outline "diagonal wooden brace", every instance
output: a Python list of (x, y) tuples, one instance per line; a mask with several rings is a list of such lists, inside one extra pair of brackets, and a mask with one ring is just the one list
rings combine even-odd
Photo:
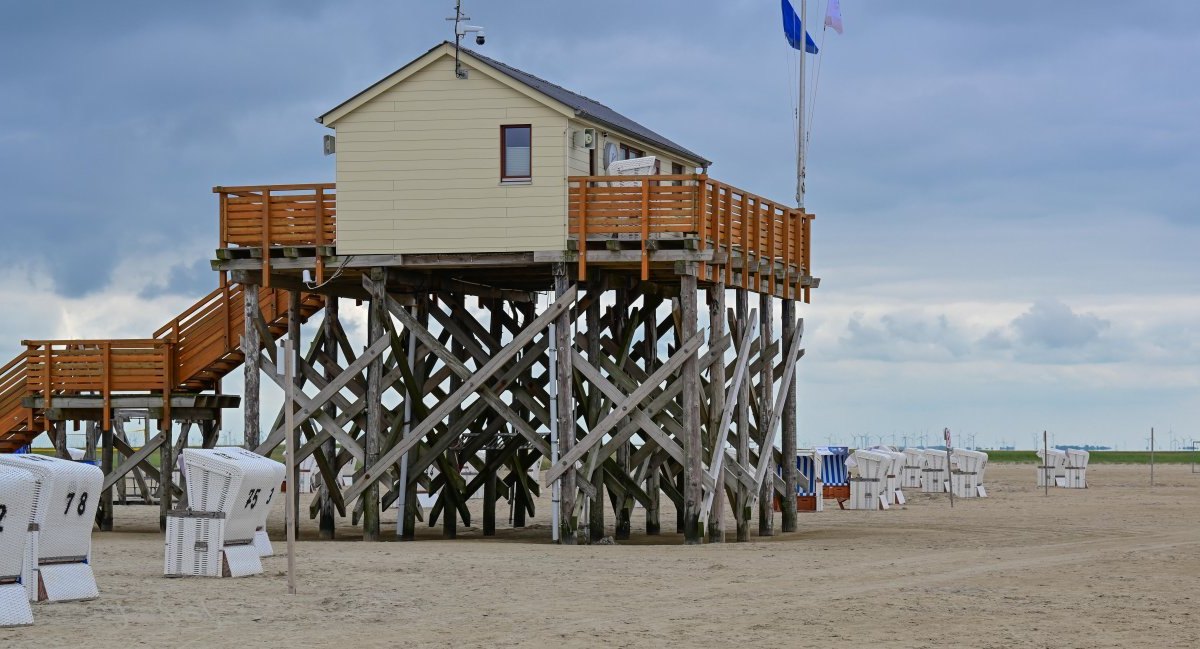
[(349, 500), (356, 498), (372, 484), (382, 478), (387, 468), (393, 465), (449, 414), (460, 406), (467, 397), (474, 393), (512, 358), (523, 349), (557, 317), (569, 309), (576, 299), (577, 288), (572, 286), (503, 348), (473, 374), (465, 380), (461, 386), (431, 410), (421, 422), (412, 428), (405, 438), (379, 457), (375, 467), (364, 471), (362, 476), (344, 492), (344, 497)]

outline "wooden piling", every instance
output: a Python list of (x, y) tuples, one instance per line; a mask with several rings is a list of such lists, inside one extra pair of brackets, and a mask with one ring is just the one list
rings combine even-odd
[[(114, 456), (112, 425), (111, 421), (104, 428), (101, 434), (101, 469), (105, 476), (109, 475), (113, 472)], [(101, 531), (112, 531), (114, 522), (113, 499), (113, 487), (104, 490), (101, 496), (99, 520), (99, 527)]]
[[(376, 355), (369, 363), (367, 373), (366, 408), (366, 429), (363, 433), (364, 471), (371, 471), (379, 460), (380, 450), (379, 446), (383, 428), (382, 403), (383, 355)], [(365, 280), (370, 296), (368, 307), (368, 347), (384, 337), (383, 318), (388, 317), (385, 304), (387, 268), (372, 268)], [(380, 541), (380, 504), (378, 483), (373, 481), (362, 494), (363, 516), (363, 541)]]
[[(738, 463), (743, 466), (749, 466), (750, 460), (749, 446), (750, 436), (750, 410), (751, 388), (749, 379), (741, 382), (735, 418), (738, 433), (737, 437), (736, 456)], [(751, 516), (750, 505), (751, 495), (747, 487), (739, 482), (735, 507), (736, 529), (736, 542), (748, 542), (750, 538), (750, 520)], [(748, 289), (738, 287), (735, 292), (736, 298), (735, 314), (738, 326), (743, 329), (755, 326), (750, 320)], [(738, 332), (740, 338), (743, 331)]]
[(259, 287), (253, 284), (243, 284), (243, 318), (242, 349), (244, 357), (243, 369), (244, 383), (243, 411), (244, 417), (244, 445), (247, 450), (254, 451), (260, 446), (260, 366), (262, 341), (255, 323), (260, 314), (260, 307), (258, 299)]
[[(576, 415), (573, 391), (571, 324), (571, 309), (555, 318), (555, 346), (558, 350), (556, 366), (553, 370), (556, 378), (556, 421), (560, 455), (564, 455), (573, 448), (576, 436)], [(576, 469), (572, 466), (560, 478), (560, 543), (573, 546), (576, 542), (577, 515), (575, 510), (576, 494)], [(560, 262), (553, 265), (553, 281), (556, 300), (566, 293), (570, 287), (566, 265)]]
[[(774, 405), (774, 356), (763, 353), (760, 371), (759, 415), (757, 424), (759, 447), (759, 463), (766, 463), (766, 479), (763, 480), (758, 500), (759, 520), (759, 536), (774, 536), (774, 519), (773, 502), (775, 491), (772, 477), (774, 448), (767, 424)], [(773, 297), (765, 293), (760, 295), (760, 349), (768, 350), (773, 339)]]
[[(645, 374), (650, 375), (657, 369), (658, 347), (658, 313), (662, 300), (658, 295), (643, 291), (643, 308), (641, 313), (643, 328), (643, 362)], [(647, 535), (659, 535), (661, 531), (660, 511), (661, 499), (660, 474), (660, 460), (655, 456), (650, 459), (650, 463), (646, 473), (645, 488), (650, 504), (646, 508), (646, 521), (645, 526)]]
[[(590, 541), (594, 543), (601, 540), (605, 535), (605, 490), (603, 462), (605, 458), (589, 458), (589, 463), (594, 462), (596, 467), (592, 476), (591, 483), (595, 494), (590, 498), (588, 528)], [(586, 308), (585, 319), (588, 360), (598, 371), (601, 366), (600, 357), (601, 352), (600, 345), (600, 318), (601, 304), (604, 291), (598, 287), (602, 284), (594, 279), (590, 291), (592, 300)], [(600, 408), (601, 397), (593, 386), (586, 397), (587, 418), (591, 419), (594, 424), (597, 419), (597, 412)]]
[[(723, 358), (712, 364), (710, 371), (708, 400), (709, 406), (707, 428), (710, 445), (713, 449), (711, 457), (714, 462), (717, 455), (725, 452), (723, 446), (719, 449), (716, 444), (720, 434), (718, 429), (725, 410), (726, 372)], [(725, 336), (726, 311), (725, 286), (718, 273), (718, 281), (707, 290), (709, 313), (709, 341), (710, 347)], [(707, 536), (710, 543), (724, 543), (726, 502), (723, 476), (717, 475), (714, 487), (715, 492), (708, 515), (708, 525)]]
[[(337, 362), (339, 355), (338, 339), (340, 335), (339, 319), (339, 299), (333, 295), (326, 298), (325, 314), (322, 326), (324, 352), (328, 359), (324, 366), (323, 377), (327, 382), (336, 378), (332, 364)], [(336, 535), (335, 505), (331, 486), (323, 485), (319, 492), (319, 531), (321, 539), (333, 539)], [(324, 454), (326, 461), (332, 468), (333, 474), (337, 475), (337, 456), (336, 441), (331, 435), (317, 452)], [(330, 418), (337, 418), (338, 407), (331, 399), (323, 409)]]
[[(703, 500), (703, 449), (699, 405), (700, 380), (699, 365), (693, 353), (684, 361), (680, 374), (682, 384), (682, 423), (684, 431), (684, 448), (686, 459), (683, 472), (684, 478), (684, 535), (686, 544), (698, 544), (703, 542), (704, 533), (699, 522)], [(698, 326), (697, 297), (697, 279), (693, 270), (681, 275), (680, 286), (681, 340), (688, 341), (696, 334)]]
[[(781, 451), (784, 492), (781, 507), (781, 529), (783, 533), (795, 532), (797, 528), (797, 503), (796, 498), (798, 469), (796, 465), (797, 443), (797, 392), (798, 374), (786, 387), (783, 396), (784, 402), (782, 418), (782, 432)], [(796, 329), (796, 301), (791, 299), (783, 299), (782, 304), (782, 321), (781, 337), (789, 348)], [(783, 351), (784, 358), (788, 358), (791, 350), (787, 347)]]
[(163, 435), (163, 442), (159, 449), (160, 455), (160, 488), (159, 503), (160, 509), (159, 516), (160, 530), (165, 532), (167, 515), (172, 510), (174, 485), (173, 476), (174, 469), (173, 434), (173, 425), (171, 420), (159, 420), (159, 428)]

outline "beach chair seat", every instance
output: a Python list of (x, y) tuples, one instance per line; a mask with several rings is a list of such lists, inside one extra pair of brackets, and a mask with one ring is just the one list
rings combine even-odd
[(23, 580), (27, 578), (27, 550), (34, 509), (34, 502), (39, 484), (34, 474), (19, 468), (0, 465), (0, 627), (23, 626), (34, 624), (29, 597)]

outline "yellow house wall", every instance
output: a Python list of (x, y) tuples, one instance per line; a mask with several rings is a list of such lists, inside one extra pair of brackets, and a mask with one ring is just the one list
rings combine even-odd
[[(336, 121), (337, 247), (340, 254), (539, 251), (565, 249), (566, 229), (567, 117), (470, 66), (468, 80), (455, 80), (453, 59), (444, 56)], [(520, 185), (500, 182), (500, 125), (529, 123), (532, 127), (532, 181)]]

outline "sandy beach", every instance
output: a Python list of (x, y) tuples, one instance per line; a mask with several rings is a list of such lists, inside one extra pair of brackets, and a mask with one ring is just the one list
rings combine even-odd
[[(315, 521), (304, 520), (303, 540), (298, 545), (299, 595), (287, 596), (282, 539), (276, 541), (277, 556), (264, 560), (264, 575), (240, 579), (163, 579), (162, 540), (156, 529), (157, 507), (118, 507), (115, 533), (94, 533), (94, 565), (102, 596), (97, 601), (35, 606), (35, 627), (0, 630), (0, 647), (420, 647), (660, 647), (689, 645), (783, 647), (879, 646), (884, 647), (1195, 647), (1200, 645), (1200, 480), (1186, 465), (1160, 466), (1151, 490), (1146, 466), (1092, 465), (1089, 489), (1043, 492), (1035, 486), (1032, 465), (992, 465), (987, 476), (990, 499), (958, 500), (953, 510), (945, 497), (910, 493), (908, 506), (876, 513), (832, 510), (801, 515), (801, 532), (745, 542), (683, 547), (677, 534), (644, 537), (642, 511), (635, 512), (634, 540), (614, 546), (561, 547), (550, 544), (545, 501), (526, 530), (501, 529), (497, 538), (483, 540), (477, 528), (461, 528), (458, 541), (440, 540), (440, 528), (421, 527), (416, 543), (363, 543), (347, 520), (337, 542), (315, 541)], [(271, 537), (283, 539), (282, 506), (273, 513)], [(674, 512), (664, 512), (664, 526), (673, 530)], [(385, 529), (394, 529), (394, 512), (385, 513)]]

